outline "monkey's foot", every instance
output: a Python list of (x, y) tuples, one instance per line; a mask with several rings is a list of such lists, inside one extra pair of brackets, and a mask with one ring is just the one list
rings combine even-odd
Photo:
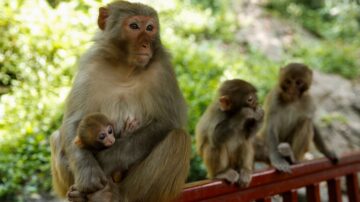
[(335, 164), (339, 162), (339, 158), (335, 152), (331, 151), (329, 151), (326, 155), (326, 157), (330, 159), (333, 164)]
[(242, 187), (246, 187), (250, 184), (252, 177), (251, 173), (252, 173), (251, 171), (243, 169), (240, 170), (239, 186)]
[(271, 165), (277, 169), (278, 171), (282, 172), (291, 173), (291, 168), (289, 163), (284, 159), (280, 157), (278, 158), (272, 158), (271, 161)]
[(215, 176), (216, 179), (220, 179), (225, 180), (231, 183), (232, 184), (237, 183), (239, 181), (240, 177), (239, 173), (236, 171), (232, 169), (230, 169), (226, 170), (226, 171)]
[(281, 156), (287, 159), (289, 159), (289, 163), (292, 164), (296, 163), (296, 162), (293, 152), (289, 143), (283, 142), (284, 143), (280, 143), (277, 148), (279, 153), (280, 153)]

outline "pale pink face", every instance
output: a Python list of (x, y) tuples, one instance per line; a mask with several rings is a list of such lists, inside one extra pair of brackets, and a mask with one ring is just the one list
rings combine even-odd
[(100, 133), (98, 135), (98, 141), (102, 142), (102, 143), (105, 147), (109, 147), (113, 145), (115, 142), (114, 131), (112, 126), (110, 125), (107, 126), (107, 127), (100, 131)]
[(156, 21), (153, 17), (145, 16), (133, 16), (126, 18), (123, 22), (122, 27), (124, 31), (126, 39), (128, 39), (128, 49), (130, 57), (130, 60), (135, 66), (144, 67), (148, 64), (153, 55), (153, 43), (155, 40), (158, 31), (158, 27)]

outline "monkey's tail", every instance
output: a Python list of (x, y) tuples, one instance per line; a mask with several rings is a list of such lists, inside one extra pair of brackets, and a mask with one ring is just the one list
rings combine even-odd
[(125, 196), (127, 201), (136, 201), (157, 202), (170, 201), (176, 197), (182, 190), (186, 180), (190, 166), (191, 144), (190, 136), (182, 129), (175, 129), (169, 133), (167, 137), (151, 152), (147, 158), (136, 167), (129, 172), (127, 177), (120, 184), (120, 195)]

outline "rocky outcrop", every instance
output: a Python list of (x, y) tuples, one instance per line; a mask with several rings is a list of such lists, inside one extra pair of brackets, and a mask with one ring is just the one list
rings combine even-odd
[[(347, 80), (339, 76), (326, 74), (315, 71), (314, 74), (314, 81), (311, 90), (317, 105), (316, 117), (315, 120), (320, 129), (325, 141), (338, 153), (342, 153), (360, 149), (360, 82)], [(317, 154), (314, 150), (313, 154)]]

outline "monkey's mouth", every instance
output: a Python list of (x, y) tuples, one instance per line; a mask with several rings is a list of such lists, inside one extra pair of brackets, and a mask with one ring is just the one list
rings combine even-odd
[(136, 53), (135, 56), (139, 58), (149, 58), (152, 56), (150, 54), (146, 53)]
[(134, 55), (133, 53), (133, 57), (135, 64), (135, 66), (142, 67), (143, 67), (147, 66), (151, 58), (151, 54), (145, 53), (135, 53)]

